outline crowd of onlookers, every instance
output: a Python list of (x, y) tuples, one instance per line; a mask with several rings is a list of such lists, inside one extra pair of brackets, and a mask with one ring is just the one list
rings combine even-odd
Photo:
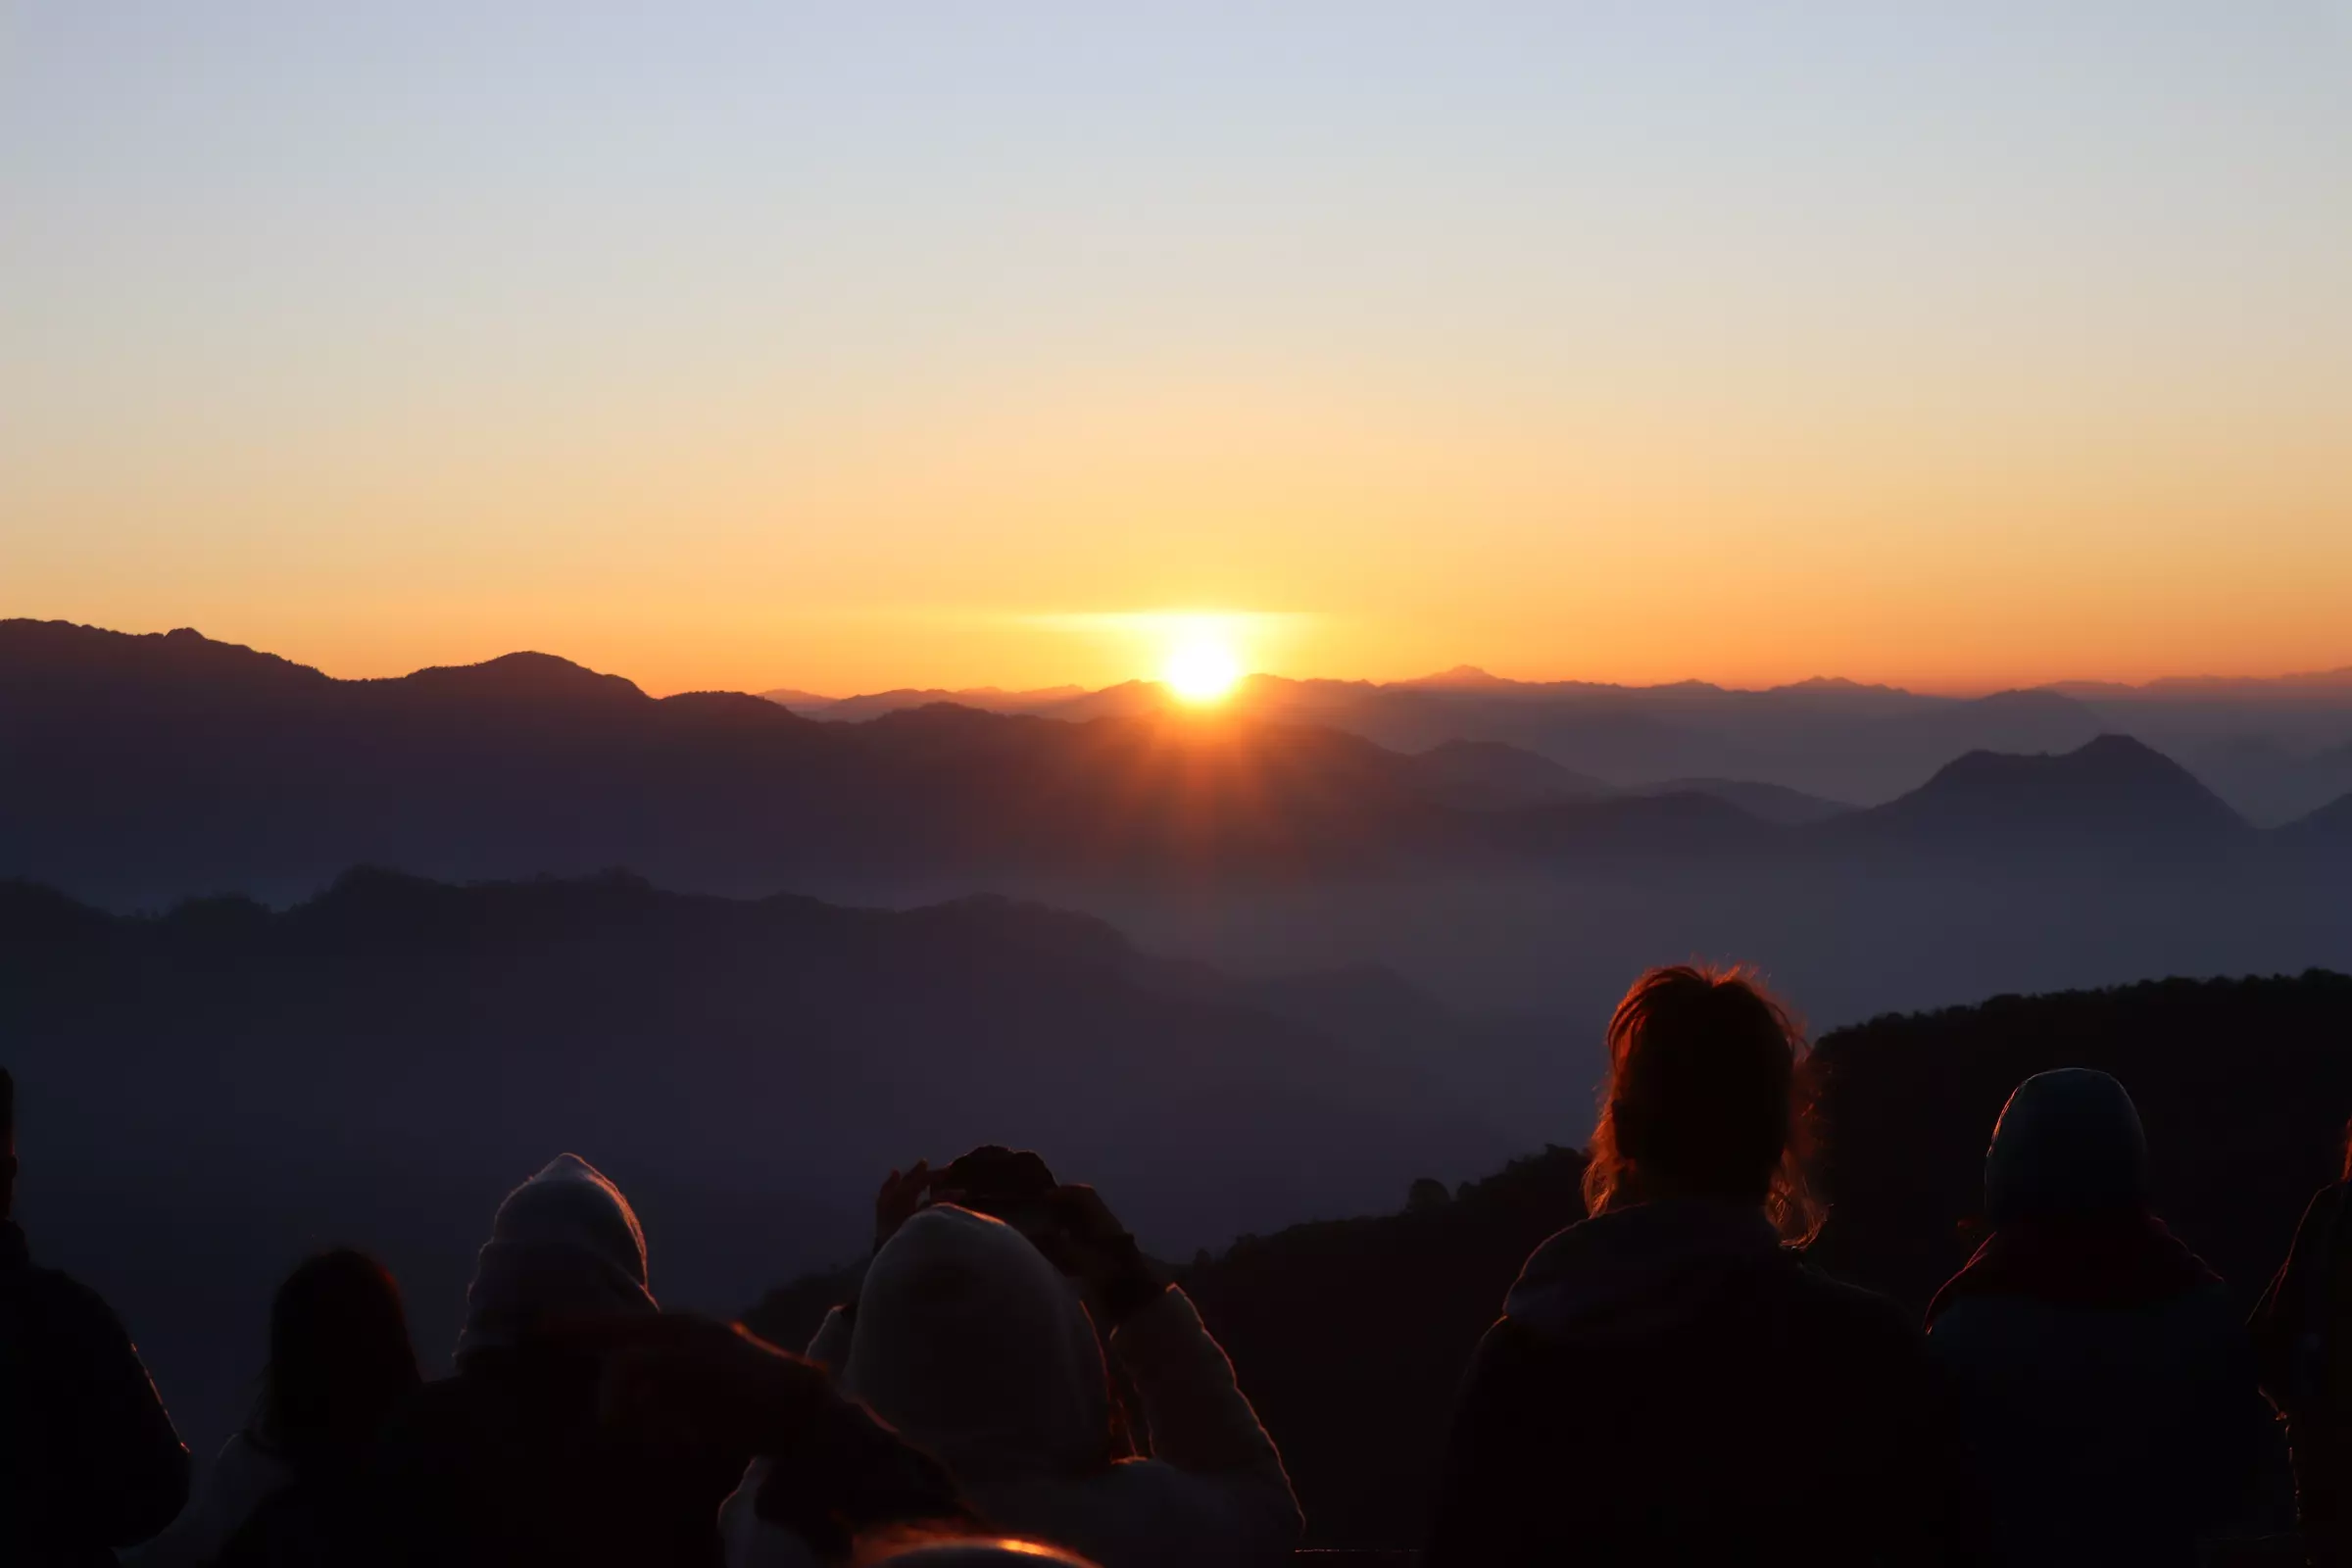
[[(281, 1565), (709, 1565), (1060, 1562), (1127, 1568), (1282, 1561), (1304, 1528), (1280, 1456), (1200, 1317), (1089, 1187), (1060, 1185), (1039, 1156), (990, 1148), (885, 1181), (863, 1280), (800, 1355), (656, 1302), (637, 1216), (608, 1178), (565, 1153), (507, 1196), (481, 1250), (450, 1376), (421, 1376), (396, 1282), (366, 1254), (338, 1250), (303, 1261), (277, 1291), (257, 1406), (191, 1494), (189, 1458), (122, 1324), (88, 1289), (31, 1263), (21, 1229), (0, 1223), (0, 1564)], [(1585, 1177), (1588, 1217), (1535, 1250), (1468, 1365), (1434, 1491), (1427, 1564), (1700, 1562), (2193, 1564), (2268, 1548), (2272, 1560), (2352, 1564), (2352, 1223), (2341, 1185), (2318, 1195), (2249, 1325), (2215, 1275), (2150, 1210), (2144, 1132), (2124, 1086), (2092, 1070), (2045, 1071), (2018, 1086), (1993, 1128), (1984, 1169), (1984, 1242), (1917, 1322), (1886, 1299), (1820, 1273), (1803, 1250), (1822, 1218), (1807, 1183), (1804, 1041), (1781, 1004), (1744, 976), (1676, 966), (1643, 976), (1611, 1019), (1607, 1088)], [(0, 1215), (11, 1211), (16, 1174), (14, 1085), (0, 1072)]]

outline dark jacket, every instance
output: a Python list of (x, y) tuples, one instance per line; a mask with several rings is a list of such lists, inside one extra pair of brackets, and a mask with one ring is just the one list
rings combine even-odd
[(392, 1418), (370, 1485), (383, 1559), (399, 1566), (447, 1564), (454, 1568), (715, 1568), (721, 1560), (718, 1508), (742, 1477), (750, 1455), (686, 1452), (655, 1436), (637, 1443), (603, 1426), (598, 1407), (599, 1369), (593, 1361), (528, 1347), (472, 1353), (454, 1377), (427, 1385)]
[(1895, 1305), (1811, 1270), (1753, 1208), (1695, 1201), (1640, 1205), (1595, 1217), (1555, 1235), (1533, 1254), (1472, 1363), (1446, 1447), (1426, 1562), (1432, 1568), (1511, 1563), (1631, 1564), (1800, 1560), (1815, 1564), (1936, 1562), (1960, 1556), (1951, 1502), (1964, 1473), (1919, 1336)]
[(601, 1421), (597, 1362), (545, 1347), (534, 1331), (548, 1317), (654, 1314), (643, 1234), (619, 1189), (576, 1154), (562, 1155), (507, 1197), (479, 1254), (454, 1377), (424, 1386), (388, 1423), (369, 1484), (382, 1524), (375, 1534), (393, 1564), (494, 1568), (712, 1568), (720, 1561), (717, 1510), (744, 1473), (751, 1455), (694, 1452), (654, 1434), (635, 1441)]
[(2315, 1193), (2297, 1229), (2288, 1255), (2267, 1289), (2250, 1321), (2261, 1387), (2285, 1417), (2291, 1451), (2298, 1513), (2310, 1561), (2321, 1568), (2352, 1564), (2352, 1230), (2347, 1221), (2347, 1186), (2339, 1183)]
[(125, 1330), (100, 1297), (61, 1272), (31, 1266), (22, 1230), (12, 1222), (0, 1221), (0, 1560), (17, 1568), (77, 1568), (84, 1564), (112, 1564), (112, 1547), (132, 1545), (167, 1527), (186, 1501), (189, 1458)]
[(1985, 1203), (1993, 1234), (1933, 1307), (1928, 1345), (1959, 1396), (1984, 1466), (1991, 1557), (2001, 1563), (2067, 1565), (2197, 1563), (2202, 1541), (2265, 1529), (2265, 1475), (2278, 1463), (2276, 1420), (2257, 1389), (2251, 1344), (2223, 1284), (2146, 1210), (2146, 1153), (2137, 1114), (2122, 1086), (2104, 1074), (2072, 1068), (2027, 1079), (2005, 1107), (1986, 1157)]

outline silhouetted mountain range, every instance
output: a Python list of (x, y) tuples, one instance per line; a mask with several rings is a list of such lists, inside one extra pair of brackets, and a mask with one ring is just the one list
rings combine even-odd
[(790, 689), (771, 690), (759, 695), (794, 710), (839, 722), (859, 722), (906, 709), (945, 704), (1003, 713), (1039, 712), (1085, 697), (1086, 689), (1075, 684), (1012, 692), (995, 687), (948, 689), (936, 688), (906, 688), (843, 699), (831, 699)]
[[(2104, 732), (2129, 733), (2183, 761), (2235, 808), (2264, 826), (2283, 822), (2352, 791), (2352, 672), (2336, 671), (2263, 680), (2166, 679), (2139, 686), (2080, 681), (1964, 701), (1830, 678), (1757, 691), (1737, 691), (1695, 681), (1638, 689), (1584, 682), (1518, 682), (1464, 665), (1438, 675), (1385, 684), (1252, 676), (1234, 700), (1239, 709), (1264, 718), (1335, 726), (1406, 752), (1457, 740), (1508, 743), (1611, 786), (1642, 787), (1672, 779), (1725, 779), (1777, 785), (1826, 799), (1878, 805), (1924, 782), (1938, 766), (1971, 750), (2027, 753), (2070, 751)], [(1131, 682), (1095, 692), (978, 693), (950, 699), (996, 710), (1073, 718), (1158, 712), (1173, 700), (1152, 683)], [(950, 694), (902, 692), (794, 706), (831, 719), (858, 719)]]
[[(1417, 753), (1396, 752), (1343, 729), (1263, 715), (1313, 708), (1337, 691), (1389, 705), (1437, 701), (1433, 693), (1289, 682), (1312, 704), (1248, 703), (1241, 713), (1060, 720), (932, 704), (857, 724), (819, 723), (739, 693), (649, 698), (628, 682), (536, 653), (386, 680), (349, 681), (186, 632), (137, 638), (58, 623), (0, 621), (0, 867), (115, 905), (153, 905), (219, 888), (299, 899), (355, 861), (466, 879), (633, 867), (668, 887), (744, 894), (788, 887), (889, 902), (966, 891), (1198, 878), (1249, 881), (1591, 871), (1611, 863), (1751, 858), (1784, 863), (1886, 849), (2030, 856), (2238, 839), (2227, 808), (2144, 746), (2114, 738), (2060, 759), (1961, 757), (1910, 797), (1853, 816), (1740, 780), (1661, 794), (1614, 789), (1508, 742), (1441, 736)], [(1980, 703), (1880, 714), (1876, 734), (1923, 757), (1985, 716), (2032, 729), (2057, 696), (2013, 694)], [(1902, 694), (1812, 686), (1785, 689), (1788, 702), (1899, 708)], [(1757, 694), (1674, 690), (1672, 701), (1728, 712)], [(1496, 703), (1542, 716), (1552, 699), (1513, 692)]]

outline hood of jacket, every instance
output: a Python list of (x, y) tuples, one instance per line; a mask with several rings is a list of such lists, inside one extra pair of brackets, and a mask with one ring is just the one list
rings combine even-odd
[(2136, 1108), (2124, 1087), (2108, 1073), (2070, 1067), (2033, 1075), (2017, 1086), (1998, 1118), (1985, 1158), (1984, 1188), (1985, 1218), (1996, 1228), (2022, 1223), (2138, 1211), (2148, 1200), (2148, 1161), (2145, 1135)]
[(1781, 1257), (1781, 1238), (1758, 1208), (1702, 1199), (1640, 1204), (1603, 1213), (1555, 1234), (1531, 1255), (1505, 1300), (1505, 1314), (1516, 1323), (1547, 1337), (1589, 1337), (1636, 1342), (1684, 1324), (1701, 1313), (1728, 1282)]
[(940, 1457), (961, 1480), (982, 1481), (1089, 1474), (1108, 1460), (1109, 1411), (1105, 1364), (1093, 1323), (1074, 1288), (1020, 1232), (997, 1220), (949, 1204), (916, 1213), (874, 1255), (862, 1285), (840, 1385), (913, 1443)]
[(650, 1290), (644, 1237), (632, 1208), (613, 1183), (577, 1155), (564, 1153), (512, 1192), (500, 1205), (467, 1293), (467, 1314), (457, 1351), (460, 1362), (475, 1351), (512, 1347), (543, 1316), (657, 1312), (658, 1304)]

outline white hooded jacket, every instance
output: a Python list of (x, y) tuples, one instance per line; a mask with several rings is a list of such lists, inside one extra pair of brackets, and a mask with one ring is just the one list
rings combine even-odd
[[(1115, 1331), (1110, 1344), (1133, 1381), (1153, 1445), (1152, 1457), (1111, 1460), (1108, 1381), (1094, 1324), (1069, 1282), (1016, 1230), (986, 1216), (944, 1204), (914, 1215), (876, 1255), (862, 1287), (841, 1372), (842, 1390), (950, 1467), (970, 1501), (998, 1528), (1075, 1550), (1107, 1568), (1162, 1568), (1285, 1562), (1301, 1533), (1300, 1515), (1278, 1453), (1236, 1384), (1231, 1365), (1183, 1293), (1170, 1288)], [(772, 1568), (808, 1560), (793, 1537), (756, 1518), (752, 1502), (766, 1472), (758, 1462), (721, 1516), (732, 1568)]]

